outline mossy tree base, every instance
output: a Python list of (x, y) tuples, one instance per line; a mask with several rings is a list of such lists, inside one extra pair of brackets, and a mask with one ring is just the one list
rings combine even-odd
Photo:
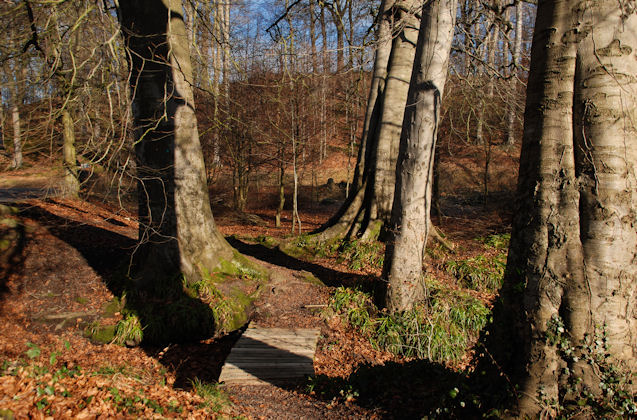
[(222, 335), (240, 328), (248, 322), (253, 303), (263, 286), (270, 278), (270, 273), (263, 267), (234, 251), (230, 259), (222, 260), (214, 270), (201, 269), (201, 274), (195, 282), (188, 282), (183, 275), (156, 282), (152, 288), (141, 287), (122, 273), (122, 283), (115, 287), (121, 292), (121, 298), (115, 298), (103, 311), (106, 317), (112, 316), (114, 312), (121, 312), (123, 318), (115, 325), (101, 325), (99, 321), (87, 327), (85, 334), (93, 340), (102, 343), (113, 343), (131, 346), (142, 344), (159, 344), (194, 341)]

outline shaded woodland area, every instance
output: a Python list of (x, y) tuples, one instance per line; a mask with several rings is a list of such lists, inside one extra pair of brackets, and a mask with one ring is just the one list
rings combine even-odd
[[(637, 415), (635, 375), (637, 364), (637, 178), (635, 173), (637, 128), (637, 5), (634, 0), (374, 0), (233, 0), (204, 2), (172, 0), (62, 1), (9, 0), (0, 4), (0, 23), (6, 39), (0, 46), (0, 253), (0, 418), (70, 417), (417, 418), (624, 418)], [(312, 377), (289, 384), (233, 385), (219, 383), (220, 371), (233, 345), (249, 325), (265, 328), (320, 328)]]

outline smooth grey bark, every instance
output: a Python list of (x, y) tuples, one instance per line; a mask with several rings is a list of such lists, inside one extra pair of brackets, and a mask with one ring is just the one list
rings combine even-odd
[(62, 112), (63, 134), (63, 158), (65, 186), (65, 195), (71, 197), (77, 197), (79, 192), (80, 186), (77, 167), (77, 162), (75, 144), (75, 138), (74, 123), (69, 110), (65, 109)]
[(316, 43), (317, 39), (316, 32), (316, 21), (315, 4), (316, 0), (308, 0), (309, 24), (309, 32), (311, 48), (311, 52), (312, 60), (311, 58), (312, 66), (312, 72), (315, 76), (318, 72), (318, 61)]
[[(418, 33), (419, 19), (417, 15), (422, 5), (421, 0), (402, 0), (394, 2), (389, 1), (383, 3), (382, 15), (379, 20), (379, 32), (390, 28), (393, 38), (391, 45), (384, 42), (379, 45), (376, 56), (374, 77), (378, 82), (371, 87), (377, 91), (371, 93), (369, 98), (374, 100), (374, 105), (368, 104), (369, 119), (363, 140), (356, 171), (358, 178), (355, 183), (359, 188), (352, 193), (338, 212), (322, 227), (316, 233), (323, 239), (340, 236), (349, 237), (356, 236), (366, 239), (377, 236), (381, 226), (389, 222), (395, 184), (395, 168), (398, 151), (398, 145), (413, 63)], [(379, 33), (379, 39), (385, 41), (384, 37)]]
[[(476, 139), (476, 143), (482, 145), (486, 146), (484, 129), (485, 121), (485, 112), (487, 107), (492, 101), (494, 93), (494, 80), (493, 71), (495, 64), (496, 46), (499, 38), (500, 30), (497, 22), (498, 16), (492, 11), (488, 16), (487, 24), (488, 32), (485, 44), (486, 54), (486, 65), (483, 73), (487, 80), (486, 86), (487, 90), (486, 95), (480, 95), (480, 106), (477, 117)], [(488, 191), (488, 184), (486, 179), (488, 176), (488, 166), (486, 166), (484, 174), (485, 180), (484, 189), (485, 187), (485, 199)], [(499, 6), (499, 0), (491, 0), (491, 6), (496, 10)], [(492, 141), (489, 138), (488, 142)]]
[[(606, 333), (606, 348), (601, 349), (615, 365), (621, 364), (633, 375), (637, 370), (637, 234), (635, 227), (637, 208), (637, 77), (637, 14), (624, 14), (619, 2), (607, 0), (586, 3), (575, 0), (539, 1), (532, 51), (518, 189), (518, 211), (514, 219), (502, 306), (496, 311), (491, 345), (500, 365), (519, 386), (519, 416), (534, 418), (540, 414), (544, 401), (558, 401), (569, 394), (569, 383), (597, 392), (600, 380), (583, 356), (585, 344), (594, 342), (596, 334)], [(573, 347), (571, 358), (548, 340), (556, 319), (563, 320), (563, 335)], [(507, 339), (507, 349), (497, 342)]]
[(13, 105), (11, 111), (12, 115), (13, 135), (13, 150), (12, 167), (18, 169), (22, 167), (23, 163), (23, 136), (21, 124), (20, 107), (24, 104), (25, 90), (25, 86), (27, 74), (27, 67), (23, 60), (14, 59), (14, 70), (15, 82), (13, 90)]
[(358, 156), (353, 179), (353, 186), (357, 191), (362, 186), (363, 172), (365, 166), (367, 150), (367, 146), (370, 141), (370, 132), (373, 137), (376, 132), (387, 73), (387, 69), (392, 41), (392, 18), (388, 14), (393, 6), (394, 0), (382, 0), (380, 7), (380, 14), (378, 21), (376, 48), (372, 77), (365, 115), (362, 134), (362, 141), (358, 152)]
[[(518, 83), (518, 77), (520, 73), (521, 56), (522, 36), (523, 2), (520, 0), (515, 0), (515, 33), (514, 44), (512, 54), (512, 63), (513, 65), (512, 78), (510, 82), (512, 91), (512, 98), (515, 97)], [(510, 145), (515, 144), (516, 115), (516, 110), (515, 101), (511, 100), (509, 107), (508, 114), (507, 137), (506, 144)]]
[(405, 0), (396, 2), (395, 6), (400, 12), (400, 24), (403, 30), (394, 39), (388, 67), (388, 74), (384, 91), (383, 104), (378, 131), (377, 149), (375, 158), (374, 191), (375, 202), (372, 206), (371, 218), (380, 220), (385, 223), (389, 221), (395, 186), (395, 171), (402, 124), (414, 61), (415, 52), (419, 29), (419, 21), (417, 14), (422, 5), (422, 0)]
[(329, 10), (332, 16), (332, 20), (336, 29), (337, 39), (336, 53), (337, 57), (336, 64), (336, 73), (340, 72), (344, 70), (344, 52), (345, 32), (345, 28), (343, 19), (346, 3), (342, 0), (336, 0), (329, 3), (325, 3), (325, 5)]
[(425, 248), (430, 228), (430, 214), (433, 178), (435, 147), (440, 119), (440, 107), (447, 75), (449, 58), (457, 9), (457, 0), (428, 0), (423, 8), (413, 73), (411, 80), (400, 140), (400, 148), (396, 173), (396, 183), (391, 220), (383, 270), (383, 279), (387, 281), (386, 306), (391, 312), (408, 311), (423, 295), (423, 264)]
[(133, 258), (132, 277), (148, 285), (163, 279), (174, 279), (182, 274), (188, 282), (196, 282), (218, 265), (220, 261), (233, 259), (232, 249), (216, 228), (210, 206), (203, 159), (198, 134), (191, 84), (191, 65), (181, 3), (177, 0), (120, 1), (119, 14), (126, 46), (129, 52), (130, 78), (136, 134), (135, 150), (138, 171), (139, 211), (140, 224), (139, 243)]
[[(16, 169), (20, 169), (23, 163), (22, 148), (22, 137), (20, 119), (20, 115), (18, 106), (15, 103), (12, 108), (13, 141), (13, 152), (12, 167)], [(18, 99), (14, 99), (14, 101)]]
[(285, 187), (284, 183), (285, 169), (284, 152), (281, 146), (279, 150), (279, 161), (278, 184), (278, 204), (275, 215), (275, 227), (281, 227), (281, 219), (284, 207), (285, 201)]

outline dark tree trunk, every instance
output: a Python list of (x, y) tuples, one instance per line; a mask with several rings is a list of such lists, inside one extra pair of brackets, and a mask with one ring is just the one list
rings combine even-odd
[(223, 259), (232, 259), (232, 249), (216, 229), (210, 206), (203, 159), (198, 135), (191, 84), (191, 66), (181, 4), (178, 0), (125, 0), (120, 2), (120, 15), (122, 31), (129, 54), (131, 90), (133, 94), (133, 110), (137, 140), (135, 145), (139, 182), (139, 245), (134, 254), (132, 277), (145, 284), (184, 275), (188, 282), (198, 281), (206, 270), (210, 271)]

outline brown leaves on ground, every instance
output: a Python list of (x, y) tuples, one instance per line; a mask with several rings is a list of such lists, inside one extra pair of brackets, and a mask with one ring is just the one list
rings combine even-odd
[[(182, 417), (193, 418), (208, 418), (212, 415), (205, 401), (195, 393), (176, 389), (172, 385), (175, 380), (174, 374), (168, 371), (155, 360), (147, 356), (142, 349), (130, 349), (113, 345), (97, 346), (78, 336), (75, 331), (68, 331), (60, 337), (47, 336), (38, 344), (29, 341), (22, 346), (23, 354), (4, 361), (0, 378), (0, 408), (10, 411), (18, 418), (101, 418), (143, 417), (148, 418)], [(8, 347), (3, 344), (2, 353), (7, 354)]]
[[(248, 418), (376, 418), (389, 416), (394, 403), (384, 404), (381, 398), (366, 405), (359, 404), (353, 395), (325, 399), (296, 387), (230, 387), (225, 390), (233, 404), (212, 402), (195, 393), (191, 381), (198, 377), (204, 383), (215, 383), (227, 354), (236, 336), (187, 344), (173, 344), (164, 348), (127, 348), (110, 344), (97, 346), (82, 336), (83, 330), (95, 320), (113, 324), (120, 318), (118, 313), (105, 313), (104, 307), (121, 293), (108, 282), (114, 271), (126, 262), (134, 246), (138, 228), (133, 216), (125, 211), (99, 204), (59, 199), (31, 201), (21, 206), (20, 221), (24, 224), (27, 240), (19, 266), (10, 274), (0, 304), (0, 410), (10, 410), (18, 418), (209, 418), (217, 416), (244, 416)], [(255, 303), (254, 321), (264, 326), (297, 328), (321, 327), (321, 337), (315, 359), (315, 370), (318, 375), (344, 381), (361, 366), (380, 366), (406, 362), (388, 353), (374, 349), (369, 341), (336, 318), (325, 320), (321, 312), (333, 289), (311, 280), (315, 276), (327, 284), (366, 285), (379, 270), (355, 272), (333, 257), (308, 262), (277, 254), (282, 260), (269, 260), (264, 248), (255, 247), (253, 257), (265, 263), (276, 274)], [(442, 220), (442, 229), (460, 246), (455, 258), (472, 254), (476, 246), (473, 238), (488, 233), (503, 222), (491, 213), (468, 220), (455, 216)], [(290, 234), (292, 220), (284, 216), (282, 228), (274, 228), (274, 211), (256, 210), (267, 225), (221, 225), (220, 231), (241, 238), (253, 238), (260, 235), (282, 238)], [(334, 212), (335, 208), (314, 206), (301, 214), (304, 231), (315, 229)], [(444, 271), (439, 266), (438, 275), (445, 277)]]

